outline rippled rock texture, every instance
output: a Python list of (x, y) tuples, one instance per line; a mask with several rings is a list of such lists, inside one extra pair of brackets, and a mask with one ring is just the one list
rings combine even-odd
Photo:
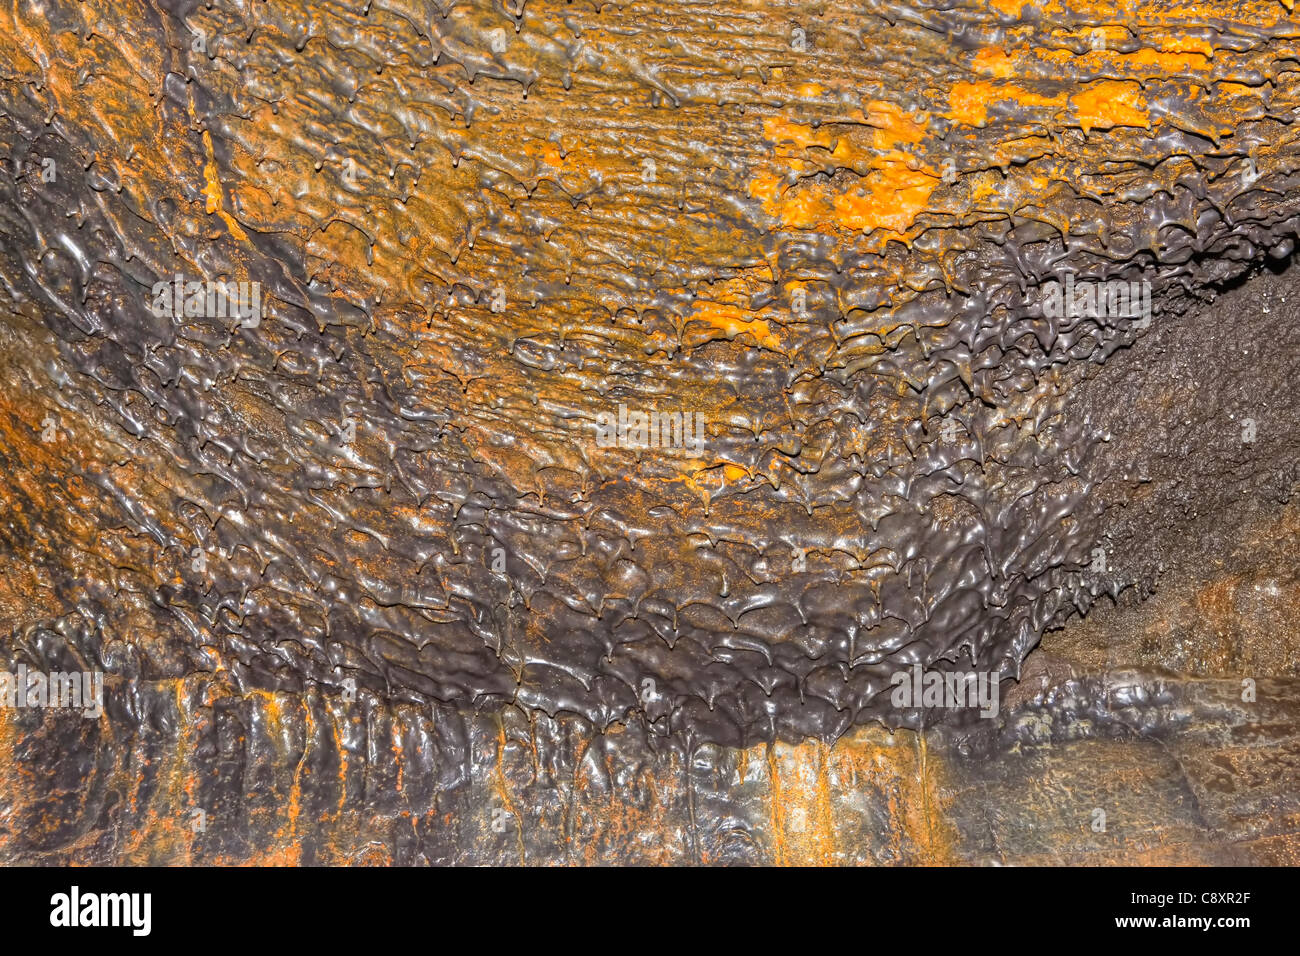
[[(1283, 3), (628, 3), (160, 3), (48, 0), (0, 12), (0, 231), (0, 619), (9, 666), (101, 668), (109, 676), (104, 717), (0, 711), (7, 789), (0, 786), (0, 855), (12, 859), (387, 861), (580, 860), (943, 862), (980, 860), (1280, 858), (1296, 850), (1295, 626), (1265, 635), (1258, 605), (1219, 608), (1231, 637), (1214, 657), (1197, 588), (1237, 589), (1188, 557), (1195, 552), (1278, 589), (1271, 613), (1288, 622), (1294, 540), (1246, 549), (1245, 527), (1284, 527), (1300, 447), (1293, 244), (1300, 229), (1300, 26)], [(973, 722), (891, 704), (891, 676), (912, 666), (997, 673), (1010, 696), (998, 721)], [(1060, 308), (1052, 290), (1123, 281), (1151, 310)], [(1136, 831), (1093, 830), (1091, 812), (1145, 791), (1153, 822)], [(1032, 648), (1071, 620), (1046, 678), (1016, 684)], [(681, 415), (651, 448), (616, 426), (640, 415)], [(219, 281), (256, 291), (233, 312), (192, 296)], [(1181, 625), (1128, 641), (1134, 616), (1182, 609)], [(1224, 751), (1226, 781), (1191, 767), (1178, 747)], [(990, 816), (991, 786), (1021, 801), (1019, 823)], [(1039, 772), (1065, 775), (1039, 792), (1023, 782)], [(1162, 605), (1177, 567), (1187, 583)]]

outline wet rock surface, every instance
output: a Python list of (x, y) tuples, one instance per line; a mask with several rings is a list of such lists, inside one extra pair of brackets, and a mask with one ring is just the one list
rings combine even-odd
[[(0, 797), (4, 857), (42, 860), (366, 862), (482, 861), (869, 862), (1278, 859), (1294, 854), (1296, 644), (1283, 619), (1295, 551), (1286, 516), (1297, 482), (1295, 277), (1285, 269), (1299, 226), (1296, 22), (1279, 3), (1018, 8), (1006, 3), (945, 6), (554, 4), (47, 4), (0, 15), (0, 133), (13, 175), (0, 176), (0, 622), (10, 666), (104, 670), (106, 715), (0, 713), (11, 785)], [(891, 677), (912, 666), (997, 673), (1010, 697), (997, 721), (893, 706)], [(1085, 290), (1121, 280), (1151, 311), (1053, 306), (1053, 282)], [(649, 448), (605, 425), (652, 412), (699, 422)], [(258, 290), (248, 315), (183, 295), (218, 280)], [(1193, 553), (1279, 590), (1253, 605)], [(1179, 612), (1179, 627), (1130, 639), (1133, 616)], [(1022, 675), (1040, 639), (1060, 662)]]

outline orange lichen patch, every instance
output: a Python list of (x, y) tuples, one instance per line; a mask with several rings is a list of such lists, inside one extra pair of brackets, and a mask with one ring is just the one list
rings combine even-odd
[(876, 149), (883, 150), (895, 147), (921, 144), (928, 129), (924, 122), (919, 122), (896, 105), (885, 101), (873, 100), (868, 103), (867, 124), (875, 128), (874, 144)]
[[(873, 130), (870, 147), (855, 142), (848, 134), (837, 137), (830, 128), (816, 128), (775, 116), (764, 121), (764, 136), (778, 147), (777, 154), (786, 171), (762, 170), (749, 182), (749, 194), (762, 201), (764, 210), (790, 227), (820, 229), (835, 228), (860, 232), (884, 230), (901, 239), (925, 207), (941, 176), (926, 167), (916, 154), (927, 133), (926, 115), (918, 120), (894, 104), (884, 101), (870, 100), (860, 121)], [(801, 151), (812, 149), (827, 150), (836, 167), (858, 173), (860, 178), (848, 186), (786, 186), (792, 173), (803, 176), (823, 168), (799, 156), (783, 156), (781, 148), (790, 145)]]
[(761, 173), (750, 185), (750, 194), (763, 201), (764, 210), (779, 219), (786, 226), (796, 228), (811, 228), (830, 218), (828, 205), (824, 196), (818, 193), (804, 192), (782, 192), (783, 183), (779, 176)]
[[(1150, 128), (1150, 115), (1137, 83), (1124, 81), (1100, 81), (1069, 97), (1068, 101), (1081, 128), (1086, 132), (1094, 128), (1107, 129), (1118, 126)], [(1045, 96), (1012, 84), (1001, 84), (981, 80), (954, 84), (949, 94), (950, 118), (965, 125), (980, 126), (987, 123), (989, 104), (1008, 102), (1024, 106), (1058, 108), (1066, 105), (1065, 94)]]
[(1107, 81), (1094, 84), (1087, 89), (1071, 97), (1070, 101), (1076, 112), (1076, 116), (1081, 128), (1086, 132), (1094, 128), (1107, 129), (1118, 126), (1150, 128), (1150, 115), (1137, 83)]
[(1159, 49), (1166, 52), (1192, 52), (1199, 53), (1208, 58), (1212, 58), (1214, 54), (1213, 45), (1208, 41), (1201, 38), (1183, 35), (1178, 35), (1162, 39), (1159, 43)]
[(541, 149), (541, 159), (548, 166), (554, 169), (561, 169), (565, 163), (565, 159), (558, 145), (552, 142), (546, 142)]
[(987, 106), (990, 100), (990, 95), (996, 88), (994, 84), (982, 81), (974, 83), (961, 82), (954, 85), (949, 92), (950, 117), (959, 122), (971, 126), (982, 126), (987, 120)]
[(867, 177), (862, 185), (834, 199), (833, 206), (836, 221), (846, 228), (868, 232), (882, 227), (900, 235), (904, 234), (926, 207), (930, 195), (941, 179), (924, 171), (910, 168), (905, 162), (889, 161)]
[(1232, 82), (1220, 82), (1217, 87), (1218, 91), (1226, 96), (1258, 96), (1258, 91), (1249, 85)]
[(741, 334), (749, 334), (761, 348), (780, 352), (780, 342), (772, 332), (769, 322), (757, 317), (757, 313), (732, 304), (712, 301), (702, 301), (697, 303), (693, 312), (688, 318), (688, 322), (702, 322), (721, 332), (724, 337), (731, 341)]
[(991, 8), (1007, 16), (1019, 18), (1025, 4), (1025, 0), (991, 0), (990, 4)]
[(1041, 107), (1063, 107), (1066, 101), (1064, 94), (1045, 96), (1014, 84), (1005, 84), (981, 80), (972, 82), (961, 82), (954, 84), (949, 93), (949, 117), (957, 122), (972, 126), (981, 126), (987, 122), (989, 104), (1010, 102), (1024, 106)]
[(832, 137), (828, 128), (816, 129), (808, 125), (794, 122), (780, 115), (764, 119), (764, 137), (778, 146), (792, 142), (797, 148), (804, 149), (815, 146), (828, 149), (832, 148)]
[(937, 173), (921, 168), (912, 151), (922, 143), (927, 131), (925, 122), (919, 122), (895, 105), (884, 101), (871, 101), (868, 106), (867, 122), (875, 128), (874, 145), (881, 153), (860, 188), (837, 198), (835, 205), (837, 219), (850, 228), (868, 231), (883, 227), (901, 235), (913, 224), (917, 216), (925, 209), (930, 195), (941, 179)]
[(234, 238), (244, 240), (248, 238), (238, 223), (223, 207), (223, 190), (219, 177), (211, 135), (206, 129), (203, 133), (203, 141), (208, 160), (204, 168), (205, 185), (203, 190), (206, 200), (205, 208), (208, 215), (217, 214), (223, 220)]

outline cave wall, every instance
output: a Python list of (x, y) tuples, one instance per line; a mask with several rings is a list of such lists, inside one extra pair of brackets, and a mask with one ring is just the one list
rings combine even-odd
[[(72, 661), (107, 672), (110, 706), (100, 723), (6, 715), (11, 802), (40, 833), (6, 840), (10, 855), (61, 853), (92, 845), (108, 858), (348, 860), (369, 826), (448, 826), (440, 837), (382, 837), (382, 859), (479, 859), (496, 810), (580, 802), (571, 789), (489, 800), (516, 746), (571, 781), (595, 746), (617, 750), (687, 808), (666, 860), (727, 859), (730, 836), (704, 848), (690, 768), (704, 746), (727, 771), (793, 754), (827, 770), (833, 740), (881, 747), (907, 785), (871, 813), (910, 835), (871, 860), (968, 860), (993, 851), (936, 836), (924, 742), (945, 716), (891, 705), (890, 678), (902, 668), (975, 668), (1015, 679), (1042, 635), (1106, 598), (1150, 595), (1197, 507), (1218, 512), (1256, 494), (1284, 494), (1295, 449), (1288, 317), (1214, 311), (1216, 297), (1266, 263), (1287, 261), (1297, 232), (1297, 23), (1283, 4), (753, 3), (93, 3), (23, 5), (0, 14), (0, 133), (12, 175), (0, 176), (0, 562), (0, 626), (11, 663)], [(1054, 315), (1046, 291), (1064, 279), (1146, 283), (1152, 316)], [(605, 447), (600, 422), (621, 410), (699, 415), (701, 440), (666, 448)], [(257, 315), (166, 315), (156, 289), (174, 280), (258, 283)], [(1157, 701), (1200, 700), (1208, 734), (1251, 722), (1185, 688)], [(568, 841), (632, 856), (634, 840), (570, 830)], [(1014, 724), (936, 732), (1013, 742)], [(747, 800), (733, 784), (714, 787), (722, 821)], [(196, 808), (225, 824), (208, 843), (187, 824)], [(1225, 360), (1245, 314), (1255, 352)], [(1200, 332), (1161, 352), (1164, 330), (1195, 322)], [(619, 779), (602, 790), (611, 807), (638, 806)], [(794, 789), (769, 768), (763, 807)], [(779, 840), (736, 858), (783, 861)], [(1202, 818), (1196, 841), (1229, 840)], [(1260, 441), (1241, 442), (1241, 419), (1256, 421)], [(1185, 727), (1162, 710), (1151, 727)], [(1285, 662), (1259, 679), (1293, 678)]]

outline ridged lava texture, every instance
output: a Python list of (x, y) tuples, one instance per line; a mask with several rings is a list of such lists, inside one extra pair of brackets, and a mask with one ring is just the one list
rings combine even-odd
[[(1128, 465), (1097, 453), (1107, 434), (1071, 397), (1098, 365), (1144, 333), (1134, 318), (1052, 318), (1042, 288), (1054, 279), (1149, 281), (1159, 324), (1269, 254), (1287, 256), (1300, 221), (1297, 24), (1280, 2), (1112, 3), (587, 2), (174, 2), (44, 0), (0, 12), (0, 138), (18, 175), (0, 177), (0, 289), (8, 317), (0, 334), (0, 536), (14, 559), (3, 610), (11, 624), (78, 619), (88, 654), (113, 675), (152, 678), (224, 673), (242, 689), (337, 697), (351, 682), (388, 701), (577, 715), (600, 729), (644, 718), (652, 732), (729, 745), (839, 733), (869, 719), (916, 724), (889, 705), (890, 674), (916, 663), (1014, 673), (1046, 628), (1117, 581), (1091, 572), (1108, 513), (1094, 489)], [(260, 283), (262, 321), (155, 314), (153, 286), (176, 278)], [(641, 449), (599, 441), (598, 421), (621, 411), (701, 415), (703, 444)]]

